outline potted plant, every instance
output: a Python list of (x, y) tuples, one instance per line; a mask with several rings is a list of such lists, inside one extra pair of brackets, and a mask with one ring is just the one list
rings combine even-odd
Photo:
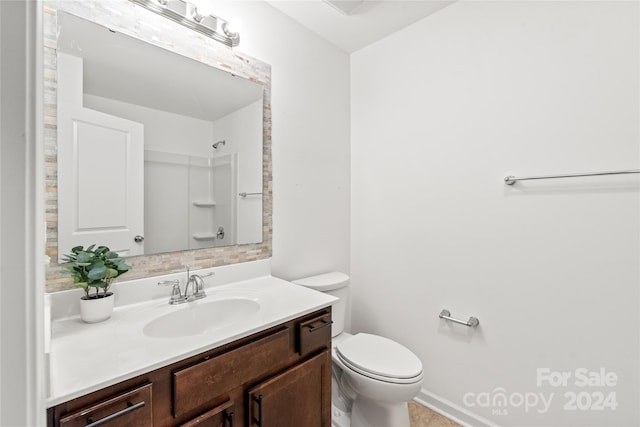
[(69, 264), (68, 269), (74, 280), (74, 287), (82, 288), (85, 292), (80, 302), (81, 319), (88, 323), (94, 323), (106, 320), (110, 317), (113, 311), (114, 301), (113, 293), (108, 291), (114, 279), (127, 272), (130, 268), (120, 256), (105, 246), (98, 246), (94, 244), (86, 248), (79, 246), (72, 248), (71, 253), (64, 256), (63, 260)]

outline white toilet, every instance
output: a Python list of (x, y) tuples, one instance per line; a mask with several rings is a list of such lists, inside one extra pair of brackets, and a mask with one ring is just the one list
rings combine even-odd
[(332, 352), (333, 368), (332, 391), (332, 423), (334, 427), (410, 427), (407, 401), (415, 397), (421, 389), (423, 378), (422, 363), (412, 352), (405, 347), (387, 338), (363, 333), (353, 335), (343, 332), (347, 304), (349, 276), (339, 272), (332, 272), (293, 281), (293, 283), (327, 293), (340, 299), (332, 305)]

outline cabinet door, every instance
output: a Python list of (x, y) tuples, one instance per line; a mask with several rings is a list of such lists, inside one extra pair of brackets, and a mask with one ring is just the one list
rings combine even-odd
[(148, 427), (153, 425), (152, 417), (151, 384), (147, 384), (143, 386), (103, 401), (98, 402), (91, 406), (67, 415), (60, 419), (59, 423), (60, 427), (84, 427), (88, 425), (96, 426), (113, 427), (125, 426), (132, 427)]
[(179, 427), (233, 427), (235, 414), (234, 411), (234, 405), (232, 401), (227, 402), (218, 406), (183, 424)]
[(327, 350), (256, 386), (248, 391), (248, 400), (249, 426), (264, 427), (329, 427), (331, 423), (331, 351)]

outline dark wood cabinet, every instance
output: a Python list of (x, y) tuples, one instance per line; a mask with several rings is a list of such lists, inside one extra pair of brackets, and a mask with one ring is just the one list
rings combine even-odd
[(331, 339), (331, 327), (332, 323), (331, 316), (331, 312), (327, 313), (319, 313), (306, 320), (297, 323), (298, 353), (303, 356), (318, 350), (326, 348), (327, 344)]
[(48, 427), (71, 427), (87, 425), (149, 427), (202, 427), (331, 427), (331, 310), (327, 308), (276, 326), (236, 341), (53, 407), (48, 410)]
[(149, 426), (152, 422), (152, 384), (146, 384), (124, 393), (99, 401), (92, 405), (66, 415), (59, 420), (60, 427), (83, 427), (90, 425), (109, 427), (116, 427), (125, 425), (133, 427), (144, 427)]
[(173, 391), (173, 412), (175, 417), (179, 417), (219, 396), (225, 396), (230, 391), (260, 376), (265, 367), (282, 365), (282, 361), (286, 361), (289, 350), (289, 331), (284, 327), (283, 329), (243, 346), (189, 367), (175, 371), (172, 375)]
[(182, 424), (180, 427), (234, 427), (235, 409), (235, 404), (231, 401), (229, 401), (212, 409), (197, 417)]
[(249, 406), (249, 426), (264, 427), (322, 427), (330, 425), (331, 409), (331, 360), (330, 351), (327, 350), (300, 364), (250, 389), (247, 398)]

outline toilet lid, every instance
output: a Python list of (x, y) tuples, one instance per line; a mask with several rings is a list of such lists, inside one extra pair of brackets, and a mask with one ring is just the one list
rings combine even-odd
[(396, 382), (403, 382), (414, 379), (422, 374), (422, 364), (418, 357), (405, 347), (387, 338), (369, 334), (359, 333), (336, 346), (336, 353), (341, 360), (352, 369), (364, 375), (385, 381)]

